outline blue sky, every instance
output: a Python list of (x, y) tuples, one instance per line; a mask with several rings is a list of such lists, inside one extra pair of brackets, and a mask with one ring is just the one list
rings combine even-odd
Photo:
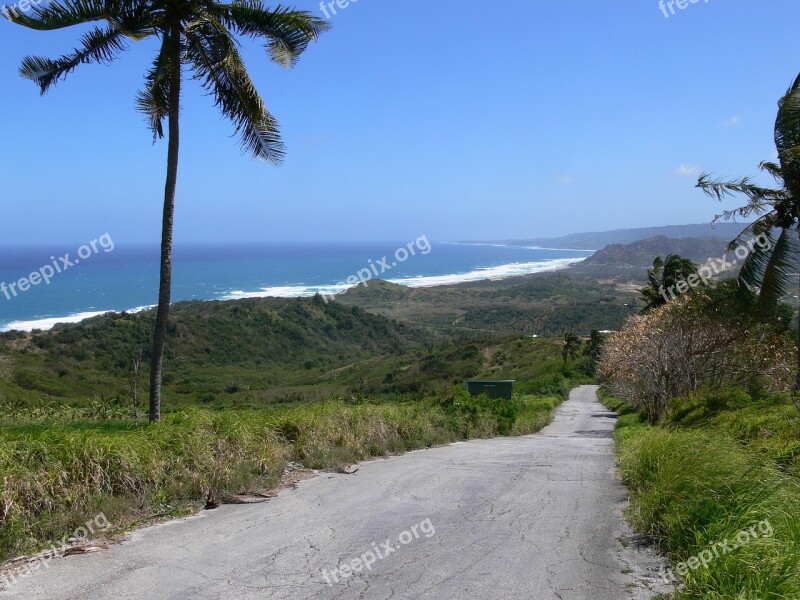
[[(243, 156), (231, 128), (192, 81), (186, 88), (176, 230), (176, 241), (402, 240), (424, 235), (437, 240), (523, 238), (616, 228), (706, 222), (720, 208), (693, 187), (699, 169), (730, 177), (755, 173), (760, 160), (773, 158), (772, 129), (777, 101), (800, 70), (800, 4), (795, 0), (701, 0), (665, 19), (656, 0), (498, 0), (490, 3), (473, 0), (358, 0), (332, 18), (334, 29), (311, 48), (292, 72), (268, 63), (262, 48), (245, 41), (247, 63), (271, 111), (279, 118), (288, 150), (286, 164), (278, 169)], [(81, 243), (108, 231), (118, 243), (158, 241), (166, 143), (155, 145), (133, 103), (157, 42), (139, 42), (111, 66), (84, 65), (44, 97), (16, 72), (25, 54), (55, 55), (74, 47), (80, 31), (34, 32), (0, 21), (0, 107), (2, 111), (0, 244)], [(296, 6), (321, 13), (318, 2), (304, 1)]]

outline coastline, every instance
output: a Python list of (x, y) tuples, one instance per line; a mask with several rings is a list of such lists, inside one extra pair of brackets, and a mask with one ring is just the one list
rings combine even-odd
[[(527, 262), (516, 262), (490, 267), (479, 268), (463, 273), (428, 276), (423, 275), (385, 280), (386, 281), (411, 288), (436, 287), (465, 284), (488, 280), (497, 281), (510, 278), (566, 269), (587, 257), (566, 258)], [(311, 297), (317, 294), (337, 295), (355, 286), (349, 285), (326, 285), (314, 286), (298, 284), (291, 286), (279, 286), (267, 287), (254, 291), (235, 290), (227, 293), (218, 298), (207, 298), (203, 301), (227, 301), (254, 298), (294, 298)], [(114, 309), (79, 312), (64, 316), (50, 316), (25, 320), (12, 321), (0, 327), (0, 333), (12, 331), (29, 332), (35, 330), (45, 331), (53, 328), (56, 324), (75, 324), (94, 317), (112, 313), (134, 313), (152, 309), (155, 305), (124, 309)]]

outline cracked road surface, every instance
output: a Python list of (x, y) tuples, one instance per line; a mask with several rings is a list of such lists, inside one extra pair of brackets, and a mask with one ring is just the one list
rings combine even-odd
[[(79, 600), (145, 599), (149, 600), (362, 599), (511, 599), (614, 600), (651, 597), (655, 557), (620, 541), (630, 535), (620, 517), (626, 491), (615, 477), (611, 434), (616, 419), (596, 401), (596, 386), (577, 388), (557, 412), (553, 423), (535, 436), (466, 442), (363, 463), (355, 475), (324, 473), (264, 504), (231, 506), (133, 533), (128, 541), (102, 552), (59, 559), (1, 593), (0, 598)], [(328, 583), (323, 572), (329, 573), (387, 542), (399, 549), (371, 565), (371, 569)], [(430, 537), (427, 525), (401, 539), (401, 535), (428, 519), (436, 531)]]

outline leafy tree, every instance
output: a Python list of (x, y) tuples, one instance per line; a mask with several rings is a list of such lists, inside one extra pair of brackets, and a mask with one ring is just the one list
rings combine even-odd
[(645, 306), (642, 313), (664, 305), (679, 294), (678, 284), (687, 280), (691, 275), (697, 275), (697, 266), (690, 260), (674, 254), (667, 256), (665, 260), (660, 256), (656, 257), (652, 267), (648, 271), (648, 286), (640, 290), (645, 302)]
[(562, 349), (563, 367), (565, 370), (569, 359), (575, 361), (580, 353), (581, 345), (581, 340), (574, 332), (570, 332), (565, 335), (563, 348)]
[(170, 309), (174, 212), (178, 167), (181, 88), (185, 72), (190, 72), (213, 97), (222, 114), (231, 120), (245, 150), (254, 157), (276, 164), (281, 162), (284, 152), (277, 121), (268, 111), (244, 65), (236, 36), (265, 39), (267, 52), (273, 61), (288, 68), (293, 66), (309, 44), (328, 28), (328, 24), (310, 13), (281, 7), (268, 9), (258, 0), (235, 0), (231, 4), (210, 0), (55, 0), (45, 5), (35, 4), (27, 14), (11, 10), (5, 13), (11, 21), (35, 30), (52, 30), (104, 21), (105, 25), (93, 27), (84, 34), (77, 49), (56, 59), (27, 56), (20, 69), (22, 76), (35, 82), (43, 94), (81, 64), (111, 62), (132, 43), (154, 36), (160, 41), (160, 46), (137, 99), (138, 109), (145, 114), (155, 140), (168, 136), (167, 170), (163, 212), (159, 296), (151, 359), (149, 416), (152, 421), (160, 419), (163, 357)]
[[(777, 186), (773, 188), (761, 187), (748, 177), (732, 181), (713, 180), (706, 172), (698, 179), (698, 187), (713, 198), (721, 201), (730, 196), (744, 195), (748, 203), (740, 208), (724, 212), (715, 219), (733, 220), (738, 217), (749, 219), (757, 217), (729, 246), (730, 251), (744, 246), (748, 251), (737, 280), (741, 291), (756, 291), (761, 309), (773, 310), (780, 300), (796, 287), (800, 260), (800, 160), (800, 75), (780, 101), (774, 131), (774, 137), (780, 163), (762, 162), (760, 168), (775, 179)], [(795, 393), (800, 390), (800, 347), (796, 359)]]

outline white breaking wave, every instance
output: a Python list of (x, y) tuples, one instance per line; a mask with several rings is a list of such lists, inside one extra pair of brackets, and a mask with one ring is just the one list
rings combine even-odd
[(411, 287), (433, 287), (485, 280), (499, 280), (511, 277), (526, 275), (562, 269), (572, 264), (585, 260), (585, 258), (567, 258), (542, 261), (506, 264), (494, 267), (481, 268), (466, 273), (437, 276), (420, 276), (389, 280), (390, 282)]
[(576, 252), (596, 253), (598, 249), (559, 248), (553, 248), (545, 246), (525, 245), (519, 245), (498, 243), (480, 242), (440, 242), (440, 244), (447, 244), (473, 246), (479, 246), (498, 247), (514, 249), (522, 249), (539, 250), (559, 252), (569, 251)]
[(280, 286), (263, 288), (257, 291), (249, 292), (239, 290), (231, 292), (223, 297), (223, 300), (231, 300), (251, 298), (265, 298), (269, 297), (284, 298), (311, 297), (318, 293), (325, 295), (334, 295), (343, 292), (351, 286), (343, 285), (309, 286), (303, 285), (291, 285), (289, 286)]
[(26, 321), (18, 321), (12, 322), (2, 328), (2, 331), (18, 330), (21, 331), (31, 331), (35, 329), (45, 330), (50, 329), (57, 324), (64, 323), (77, 323), (86, 319), (106, 314), (113, 311), (96, 311), (94, 312), (84, 312), (62, 317), (57, 317)]
[[(102, 311), (97, 311), (83, 312), (61, 317), (55, 317), (24, 321), (17, 321), (11, 322), (0, 328), (0, 332), (4, 332), (14, 330), (21, 331), (48, 330), (52, 328), (57, 324), (63, 324), (78, 323), (84, 320), (119, 311), (107, 310)], [(152, 306), (141, 306), (123, 312), (134, 313), (152, 308)]]

